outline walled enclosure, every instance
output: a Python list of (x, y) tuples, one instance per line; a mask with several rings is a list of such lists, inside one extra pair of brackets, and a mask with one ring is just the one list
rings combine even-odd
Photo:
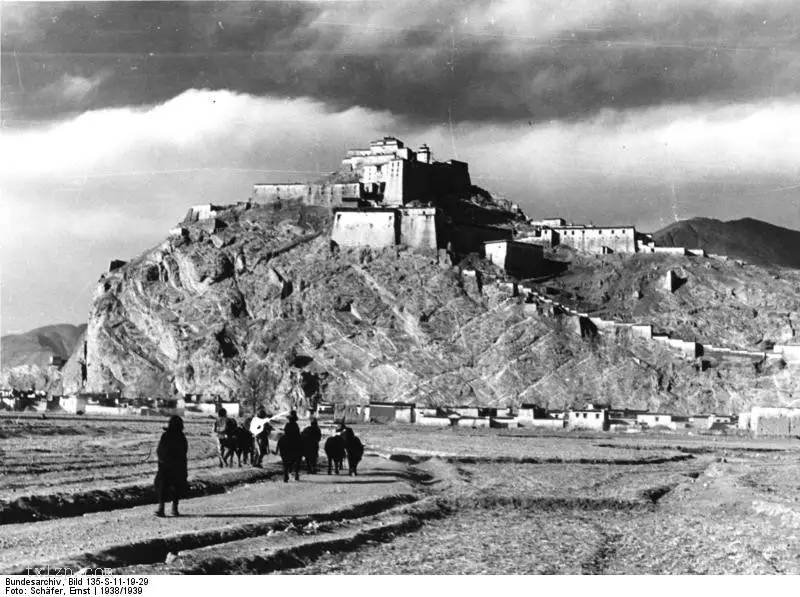
[(520, 278), (534, 277), (542, 271), (544, 260), (543, 249), (540, 245), (505, 240), (489, 241), (484, 243), (485, 257), (497, 266), (513, 276)]
[(565, 227), (554, 227), (553, 244), (561, 244), (570, 246), (580, 251), (594, 254), (617, 253), (635, 253), (637, 250), (636, 235), (634, 227), (599, 227), (567, 226)]

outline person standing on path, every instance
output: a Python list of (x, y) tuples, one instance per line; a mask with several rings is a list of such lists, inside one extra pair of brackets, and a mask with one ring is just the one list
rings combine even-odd
[(188, 487), (188, 466), (187, 462), (188, 444), (186, 437), (183, 431), (183, 422), (180, 416), (174, 415), (169, 419), (169, 423), (161, 437), (157, 448), (158, 470), (155, 480), (155, 486), (158, 496), (159, 505), (155, 515), (159, 517), (165, 517), (164, 507), (169, 493), (172, 498), (172, 516), (179, 516), (178, 506), (179, 500), (185, 493)]

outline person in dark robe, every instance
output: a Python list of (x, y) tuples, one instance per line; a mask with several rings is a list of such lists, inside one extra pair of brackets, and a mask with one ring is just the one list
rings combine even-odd
[(174, 415), (169, 420), (168, 425), (161, 437), (157, 448), (158, 470), (155, 480), (155, 487), (157, 492), (159, 505), (155, 514), (159, 517), (165, 517), (164, 506), (169, 496), (172, 501), (172, 516), (179, 516), (178, 506), (179, 500), (185, 493), (188, 487), (188, 468), (187, 463), (188, 443), (183, 430), (183, 422), (180, 416)]
[(317, 470), (319, 446), (322, 435), (316, 418), (312, 418), (309, 425), (302, 430), (301, 435), (303, 450), (303, 454), (309, 474), (316, 474)]
[(284, 476), (284, 482), (288, 482), (290, 475), (294, 473), (295, 479), (299, 481), (299, 473), (303, 455), (303, 445), (301, 435), (296, 420), (292, 421), (290, 416), (290, 421), (286, 424), (283, 436), (277, 441), (277, 448), (282, 460)]
[(288, 417), (288, 421), (284, 427), (284, 434), (290, 434), (300, 436), (300, 429), (298, 423), (298, 416), (295, 410), (291, 410), (291, 411)]

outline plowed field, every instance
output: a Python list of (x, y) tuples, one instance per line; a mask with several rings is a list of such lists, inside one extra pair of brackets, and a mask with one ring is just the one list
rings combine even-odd
[(708, 436), (584, 434), (542, 434), (499, 430), (429, 429), (407, 426), (355, 426), (367, 449), (358, 477), (302, 474), (299, 482), (282, 483), (277, 457), (270, 454), (263, 468), (218, 468), (209, 419), (185, 421), (190, 450), (190, 497), (181, 502), (181, 517), (155, 518), (152, 482), (156, 467), (154, 450), (165, 421), (157, 419), (115, 419), (0, 417), (0, 573), (23, 572), (33, 567), (106, 568), (113, 573), (345, 573), (349, 574), (680, 573), (800, 573), (800, 452), (796, 441), (766, 441)]

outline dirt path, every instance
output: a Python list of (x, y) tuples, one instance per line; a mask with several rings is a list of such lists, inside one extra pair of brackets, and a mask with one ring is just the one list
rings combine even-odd
[(362, 516), (414, 499), (414, 490), (404, 479), (405, 465), (368, 456), (362, 465), (364, 471), (357, 477), (318, 475), (302, 475), (300, 482), (271, 481), (238, 487), (224, 494), (186, 500), (181, 503), (181, 517), (161, 519), (155, 517), (152, 505), (88, 514), (81, 517), (3, 526), (0, 538), (0, 573), (18, 572), (28, 567), (41, 564), (80, 566), (94, 565), (118, 567), (122, 565), (153, 562), (168, 552), (266, 534), (279, 521), (287, 522), (293, 518), (323, 520), (338, 516)]

